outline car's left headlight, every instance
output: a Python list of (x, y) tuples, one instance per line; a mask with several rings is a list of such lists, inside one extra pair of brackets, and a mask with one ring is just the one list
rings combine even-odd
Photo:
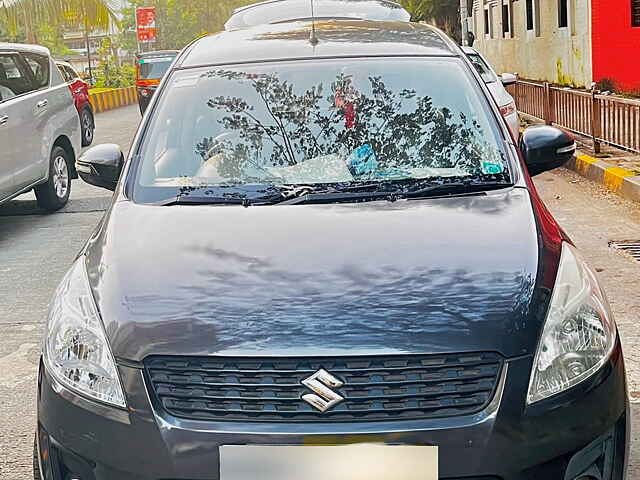
[(565, 242), (562, 247), (561, 257), (555, 284), (543, 331), (534, 361), (527, 399), (529, 404), (535, 403), (572, 387), (594, 374), (608, 360), (616, 341), (616, 328), (608, 304), (593, 272), (583, 260), (573, 246)]
[(48, 371), (63, 385), (90, 398), (119, 407), (126, 407), (124, 395), (113, 356), (91, 292), (84, 264), (84, 257), (80, 257), (65, 276), (55, 294), (50, 308), (44, 343), (44, 361)]

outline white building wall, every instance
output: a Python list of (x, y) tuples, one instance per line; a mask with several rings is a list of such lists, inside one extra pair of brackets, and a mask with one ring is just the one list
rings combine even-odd
[[(588, 87), (592, 82), (591, 27), (591, 0), (567, 0), (568, 14), (568, 26), (563, 29), (559, 25), (558, 0), (531, 0), (534, 14), (533, 30), (527, 30), (526, 0), (474, 0), (473, 16), (468, 18), (468, 28), (474, 32), (475, 38), (474, 47), (483, 53), (493, 65), (497, 73), (508, 72), (518, 73), (521, 78), (551, 82), (569, 86)], [(503, 33), (502, 8), (503, 4), (509, 8), (511, 23), (509, 32)], [(489, 34), (485, 34), (484, 21), (486, 8), (490, 21)]]

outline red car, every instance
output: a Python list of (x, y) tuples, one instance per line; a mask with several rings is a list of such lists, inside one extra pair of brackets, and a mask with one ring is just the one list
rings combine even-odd
[(93, 109), (89, 101), (89, 85), (83, 80), (80, 77), (70, 64), (66, 62), (56, 61), (58, 67), (64, 80), (71, 90), (76, 108), (80, 117), (82, 140), (82, 146), (89, 146), (93, 142), (95, 126)]

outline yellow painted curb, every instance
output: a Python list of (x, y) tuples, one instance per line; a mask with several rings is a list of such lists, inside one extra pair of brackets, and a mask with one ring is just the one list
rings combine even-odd
[(135, 87), (126, 87), (124, 88), (116, 89), (100, 92), (90, 94), (90, 101), (94, 108), (95, 114), (116, 108), (132, 104), (137, 102)]
[(598, 161), (599, 160), (595, 158), (588, 155), (582, 154), (580, 155), (578, 155), (577, 158), (582, 161), (590, 164)]
[[(637, 176), (635, 172), (616, 166), (599, 166), (603, 173), (602, 182), (606, 188), (615, 192), (619, 192), (621, 189), (625, 178)], [(588, 177), (587, 173), (591, 165), (599, 161), (598, 159), (587, 155), (581, 154), (576, 157), (575, 166), (578, 172)]]
[(598, 161), (596, 158), (591, 157), (587, 155), (578, 155), (575, 162), (576, 168), (581, 174), (585, 175), (590, 165)]
[(605, 170), (604, 175), (604, 183), (607, 188), (613, 191), (619, 191), (622, 186), (623, 182), (625, 178), (635, 176), (633, 172), (620, 167), (610, 167)]
[(96, 96), (98, 108), (97, 112), (103, 112), (105, 109), (105, 100), (104, 93), (100, 93), (96, 95)]

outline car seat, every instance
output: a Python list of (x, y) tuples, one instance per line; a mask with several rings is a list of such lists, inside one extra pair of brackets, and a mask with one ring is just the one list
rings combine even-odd
[(0, 63), (0, 102), (12, 97), (16, 95), (15, 94), (12, 89), (8, 87), (8, 78), (4, 66)]

